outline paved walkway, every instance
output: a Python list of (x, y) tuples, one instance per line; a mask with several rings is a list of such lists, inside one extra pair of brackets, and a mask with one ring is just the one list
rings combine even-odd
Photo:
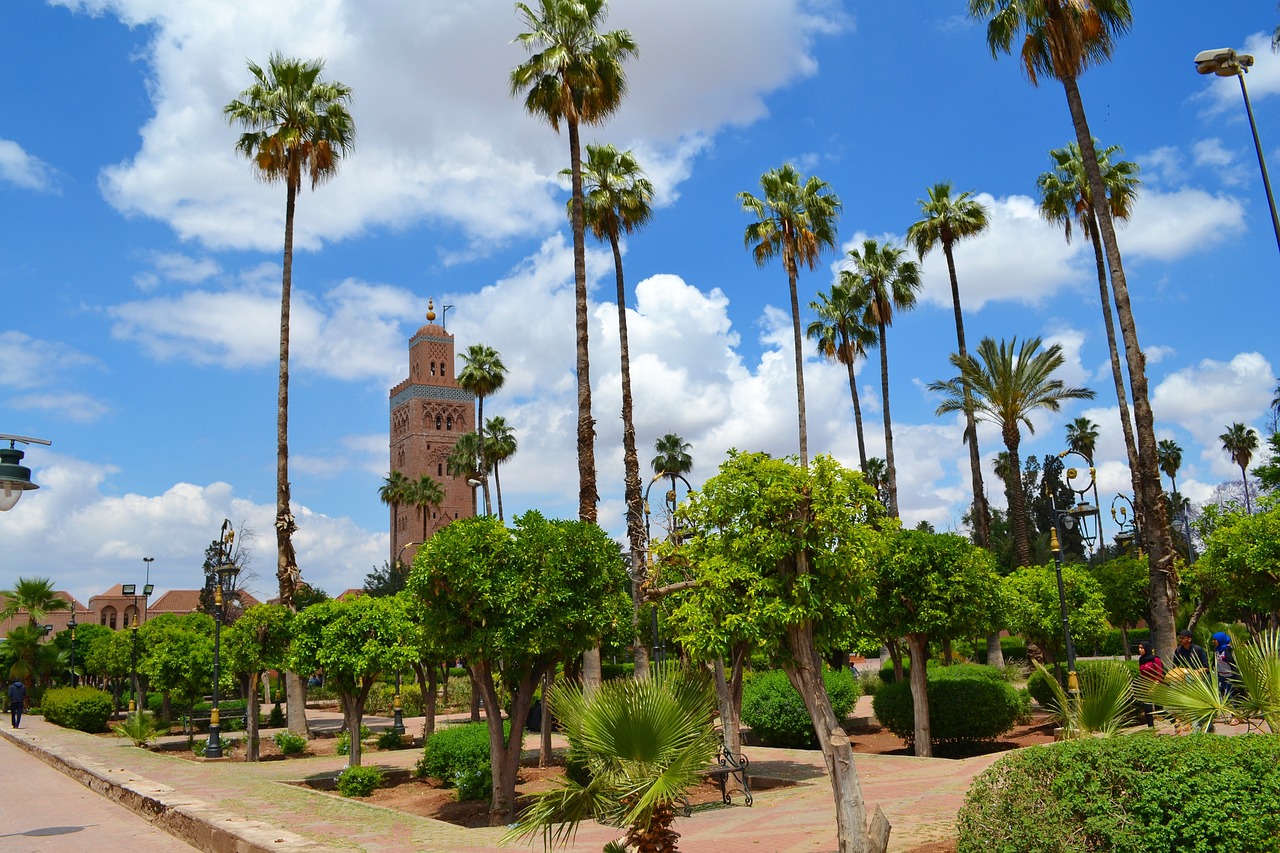
[[(194, 762), (162, 752), (139, 749), (118, 738), (88, 735), (47, 724), (40, 717), (27, 717), (21, 730), (0, 729), (0, 735), (201, 849), (213, 851), (296, 851), (351, 850), (369, 853), (476, 853), (500, 849), (501, 828), (466, 829), (436, 820), (400, 813), (289, 783), (333, 775), (343, 768), (345, 757), (333, 756), (262, 762)], [(739, 850), (791, 853), (834, 850), (836, 834), (832, 796), (819, 752), (749, 747), (753, 775), (796, 780), (795, 786), (758, 791), (752, 808), (737, 806), (698, 812), (676, 824), (683, 853), (728, 853)], [(856, 763), (868, 811), (881, 806), (893, 826), (890, 851), (906, 851), (925, 842), (953, 837), (954, 819), (971, 779), (997, 759), (995, 755), (962, 760), (860, 755)], [(389, 769), (411, 769), (421, 754), (418, 750), (366, 751), (363, 763)], [(569, 851), (598, 851), (619, 830), (589, 823), (582, 828)], [(309, 721), (315, 729), (335, 729), (341, 721), (335, 712), (308, 710)], [(390, 719), (374, 717), (364, 721), (374, 730), (389, 726)], [(408, 731), (421, 731), (422, 719), (405, 720)]]

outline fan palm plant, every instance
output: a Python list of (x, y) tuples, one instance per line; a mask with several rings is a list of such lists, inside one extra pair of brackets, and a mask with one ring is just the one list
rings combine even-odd
[(1213, 669), (1187, 670), (1170, 670), (1164, 683), (1152, 682), (1140, 683), (1136, 690), (1139, 700), (1162, 706), (1164, 713), (1179, 722), (1203, 731), (1217, 716), (1245, 722), (1250, 728), (1264, 726), (1273, 734), (1280, 733), (1280, 631), (1272, 629), (1261, 633), (1238, 645), (1233, 641), (1235, 666), (1238, 674), (1237, 689), (1225, 694)]
[(660, 678), (610, 681), (588, 696), (576, 683), (563, 682), (554, 687), (548, 700), (575, 749), (580, 749), (591, 773), (586, 783), (566, 780), (560, 788), (534, 795), (534, 801), (509, 834), (509, 838), (525, 838), (541, 833), (547, 847), (570, 840), (580, 822), (593, 818), (610, 825), (626, 828), (626, 848), (649, 853), (676, 851), (679, 835), (672, 827), (682, 798), (700, 781), (718, 749), (718, 736), (711, 722), (717, 702), (709, 680), (703, 673), (679, 671)]
[(9, 619), (24, 611), (28, 616), (28, 623), (33, 626), (43, 623), (47, 613), (71, 609), (70, 601), (58, 596), (52, 580), (48, 578), (28, 578), (18, 577), (13, 587), (0, 591), (0, 598), (5, 602), (0, 610), (0, 621)]
[(1135, 689), (1131, 670), (1121, 662), (1100, 662), (1078, 673), (1079, 689), (1077, 695), (1069, 695), (1050, 671), (1036, 660), (1035, 667), (1048, 682), (1054, 695), (1055, 712), (1066, 739), (1098, 734), (1109, 736), (1117, 734), (1135, 721), (1134, 703)]

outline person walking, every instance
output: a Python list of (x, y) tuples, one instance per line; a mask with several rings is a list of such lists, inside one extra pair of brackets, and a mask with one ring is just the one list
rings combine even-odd
[(1216, 660), (1216, 667), (1220, 693), (1229, 700), (1235, 697), (1241, 692), (1238, 669), (1235, 664), (1231, 637), (1226, 632), (1217, 632), (1212, 635)]
[(11, 716), (11, 727), (15, 729), (19, 728), (27, 697), (27, 689), (21, 680), (15, 678), (8, 689), (8, 699)]
[[(1178, 632), (1178, 645), (1173, 654), (1172, 659), (1175, 669), (1189, 671), (1203, 671), (1209, 669), (1209, 660), (1208, 655), (1204, 648), (1192, 642), (1192, 633), (1188, 628)], [(1206, 729), (1208, 733), (1214, 733), (1214, 724), (1211, 719)], [(1178, 678), (1185, 677), (1185, 673), (1177, 672)], [(1169, 677), (1173, 678), (1174, 673), (1170, 672)]]
[[(1164, 682), (1164, 667), (1162, 661), (1155, 653), (1154, 646), (1148, 641), (1144, 640), (1138, 642), (1140, 676), (1152, 682), (1159, 683)], [(1143, 720), (1148, 728), (1155, 728), (1154, 715), (1157, 708), (1154, 704), (1143, 702), (1140, 704)]]

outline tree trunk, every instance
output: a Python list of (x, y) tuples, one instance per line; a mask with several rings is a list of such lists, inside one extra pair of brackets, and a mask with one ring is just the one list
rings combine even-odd
[(986, 639), (987, 647), (987, 665), (1003, 668), (1005, 664), (999, 631), (989, 634)]
[(895, 459), (893, 447), (889, 395), (887, 341), (887, 330), (884, 322), (879, 322), (878, 326), (880, 345), (883, 415), (885, 437), (886, 469), (886, 491), (889, 499), (888, 514), (895, 519), (899, 517)]
[[(990, 520), (981, 467), (981, 455), (976, 432), (976, 422), (972, 409), (971, 390), (962, 372), (961, 377), (964, 389), (966, 429), (968, 444), (973, 501), (972, 506), (973, 542), (981, 548), (990, 548)], [(957, 352), (963, 362), (967, 357), (967, 352), (962, 310), (951, 240), (943, 240), (943, 248), (948, 267), (952, 296), (958, 348)]]
[(581, 658), (583, 668), (581, 673), (584, 691), (588, 695), (592, 695), (601, 685), (603, 680), (602, 676), (601, 653), (599, 643), (593, 648), (584, 652)]
[(912, 633), (907, 635), (911, 662), (910, 675), (910, 688), (913, 704), (914, 738), (914, 754), (918, 757), (932, 757), (931, 736), (927, 690), (927, 656), (928, 636), (922, 633)]
[[(483, 410), (484, 394), (477, 394), (477, 421), (475, 427), (480, 455), (477, 464), (479, 471), (486, 517), (493, 515), (489, 484), (488, 467), (485, 457), (484, 444), (485, 439), (483, 429)], [(426, 539), (426, 525), (424, 517), (424, 531), (423, 538)]]
[(502, 495), (499, 472), (499, 463), (495, 461), (493, 467), (493, 471), (498, 510), (498, 515), (500, 522), (505, 522)]
[(249, 674), (246, 710), (246, 761), (253, 762), (258, 761), (260, 753), (259, 735), (260, 721), (259, 690), (260, 676), (259, 672), (255, 671)]
[(309, 737), (309, 727), (305, 711), (306, 695), (306, 684), (299, 674), (294, 672), (285, 672), (287, 725), (290, 732), (305, 737)]
[(1248, 485), (1246, 467), (1242, 464), (1240, 467), (1242, 474), (1242, 483), (1244, 491), (1244, 496), (1246, 507), (1246, 515), (1252, 515), (1252, 512)]
[(1092, 205), (1099, 224), (1111, 276), (1112, 289), (1125, 348), (1132, 391), (1139, 470), (1136, 498), (1140, 499), (1146, 516), (1142, 529), (1146, 541), (1150, 568), (1149, 598), (1152, 638), (1159, 654), (1171, 656), (1173, 651), (1178, 597), (1178, 580), (1160, 481), (1154, 424), (1145, 369), (1145, 358), (1140, 348), (1120, 253), (1095, 148), (1076, 80), (1072, 75), (1062, 80), (1090, 187)]
[(593, 523), (597, 521), (598, 492), (594, 453), (595, 423), (592, 412), (589, 360), (589, 325), (585, 254), (585, 241), (581, 157), (578, 120), (572, 115), (567, 117), (571, 162), (571, 215), (575, 285), (575, 315), (577, 400), (578, 404), (577, 439), (579, 482), (579, 519)]
[(1014, 536), (1015, 552), (1018, 566), (1031, 566), (1031, 556), (1029, 538), (1029, 520), (1025, 496), (1021, 480), (1021, 461), (1019, 456), (1020, 434), (1016, 425), (1005, 424), (1002, 429), (1002, 434), (1009, 456), (1009, 465), (1005, 476), (1007, 494), (1010, 504), (1010, 519)]
[(784, 251), (784, 265), (787, 267), (791, 310), (793, 325), (794, 360), (796, 380), (799, 446), (801, 466), (807, 468), (808, 461), (807, 428), (803, 366), (803, 355), (800, 313), (797, 288), (797, 273), (793, 250), (789, 245)]
[(1132, 659), (1132, 656), (1129, 639), (1129, 623), (1121, 623), (1120, 628), (1123, 650), (1125, 660), (1128, 661)]
[(510, 734), (504, 737), (502, 715), (498, 705), (498, 696), (489, 663), (485, 662), (470, 665), (472, 680), (484, 693), (490, 743), (492, 771), (492, 797), (489, 818), (489, 826), (503, 826), (513, 822), (515, 815), (515, 789), (523, 746), (524, 723), (530, 707), (534, 688), (548, 667), (544, 665), (526, 666), (517, 684), (512, 700)]
[(783, 664), (789, 680), (801, 696), (817, 733), (835, 801), (839, 853), (868, 853), (872, 850), (867, 825), (867, 815), (858, 777), (851, 743), (832, 710), (821, 675), (821, 663), (815, 648), (811, 622), (803, 622), (790, 627), (787, 632), (790, 662)]
[(344, 717), (344, 724), (348, 733), (350, 745), (347, 767), (361, 767), (362, 755), (361, 730), (364, 706), (372, 681), (369, 681), (359, 688), (359, 692), (355, 694), (340, 694)]
[(891, 638), (886, 641), (886, 648), (888, 649), (894, 675), (894, 681), (899, 682), (903, 681), (905, 677), (905, 670), (902, 660), (902, 650), (897, 638)]
[(854, 362), (854, 358), (848, 336), (842, 332), (842, 351), (849, 355), (846, 365), (851, 396), (853, 407), (860, 468), (864, 475), (866, 474), (867, 466), (863, 425)]
[(714, 665), (718, 704), (721, 720), (724, 744), (735, 756), (741, 752), (741, 713), (743, 670), (749, 647), (745, 644), (739, 644), (730, 650), (729, 670), (726, 675), (724, 658), (717, 658)]
[(424, 712), (424, 723), (422, 736), (424, 741), (430, 734), (434, 733), (437, 709), (438, 677), (435, 664), (431, 663), (425, 666), (420, 662), (412, 664), (422, 697)]
[(277, 490), (276, 499), (277, 576), (281, 603), (291, 607), (299, 576), (299, 572), (291, 537), (296, 530), (296, 523), (291, 511), (291, 497), (288, 470), (288, 426), (291, 284), (294, 220), (296, 207), (297, 179), (292, 175), (286, 180), (287, 196), (281, 301), (277, 417)]
[(552, 757), (552, 714), (547, 700), (554, 680), (554, 668), (548, 668), (542, 678), (542, 700), (540, 726), (539, 767), (546, 767)]

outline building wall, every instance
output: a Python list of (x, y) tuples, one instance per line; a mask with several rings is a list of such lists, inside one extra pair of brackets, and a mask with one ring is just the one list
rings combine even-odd
[(456, 383), (455, 338), (435, 322), (433, 311), (428, 316), (428, 324), (418, 329), (409, 342), (409, 377), (390, 390), (390, 470), (400, 472), (414, 482), (424, 475), (432, 477), (444, 487), (445, 499), (440, 508), (427, 508), (430, 518), (423, 519), (417, 507), (405, 506), (391, 509), (391, 537), (389, 559), (393, 564), (397, 558), (408, 564), (416, 552), (416, 546), (449, 522), (475, 514), (475, 495), (465, 478), (448, 475), (445, 461), (460, 435), (474, 430), (475, 397)]

